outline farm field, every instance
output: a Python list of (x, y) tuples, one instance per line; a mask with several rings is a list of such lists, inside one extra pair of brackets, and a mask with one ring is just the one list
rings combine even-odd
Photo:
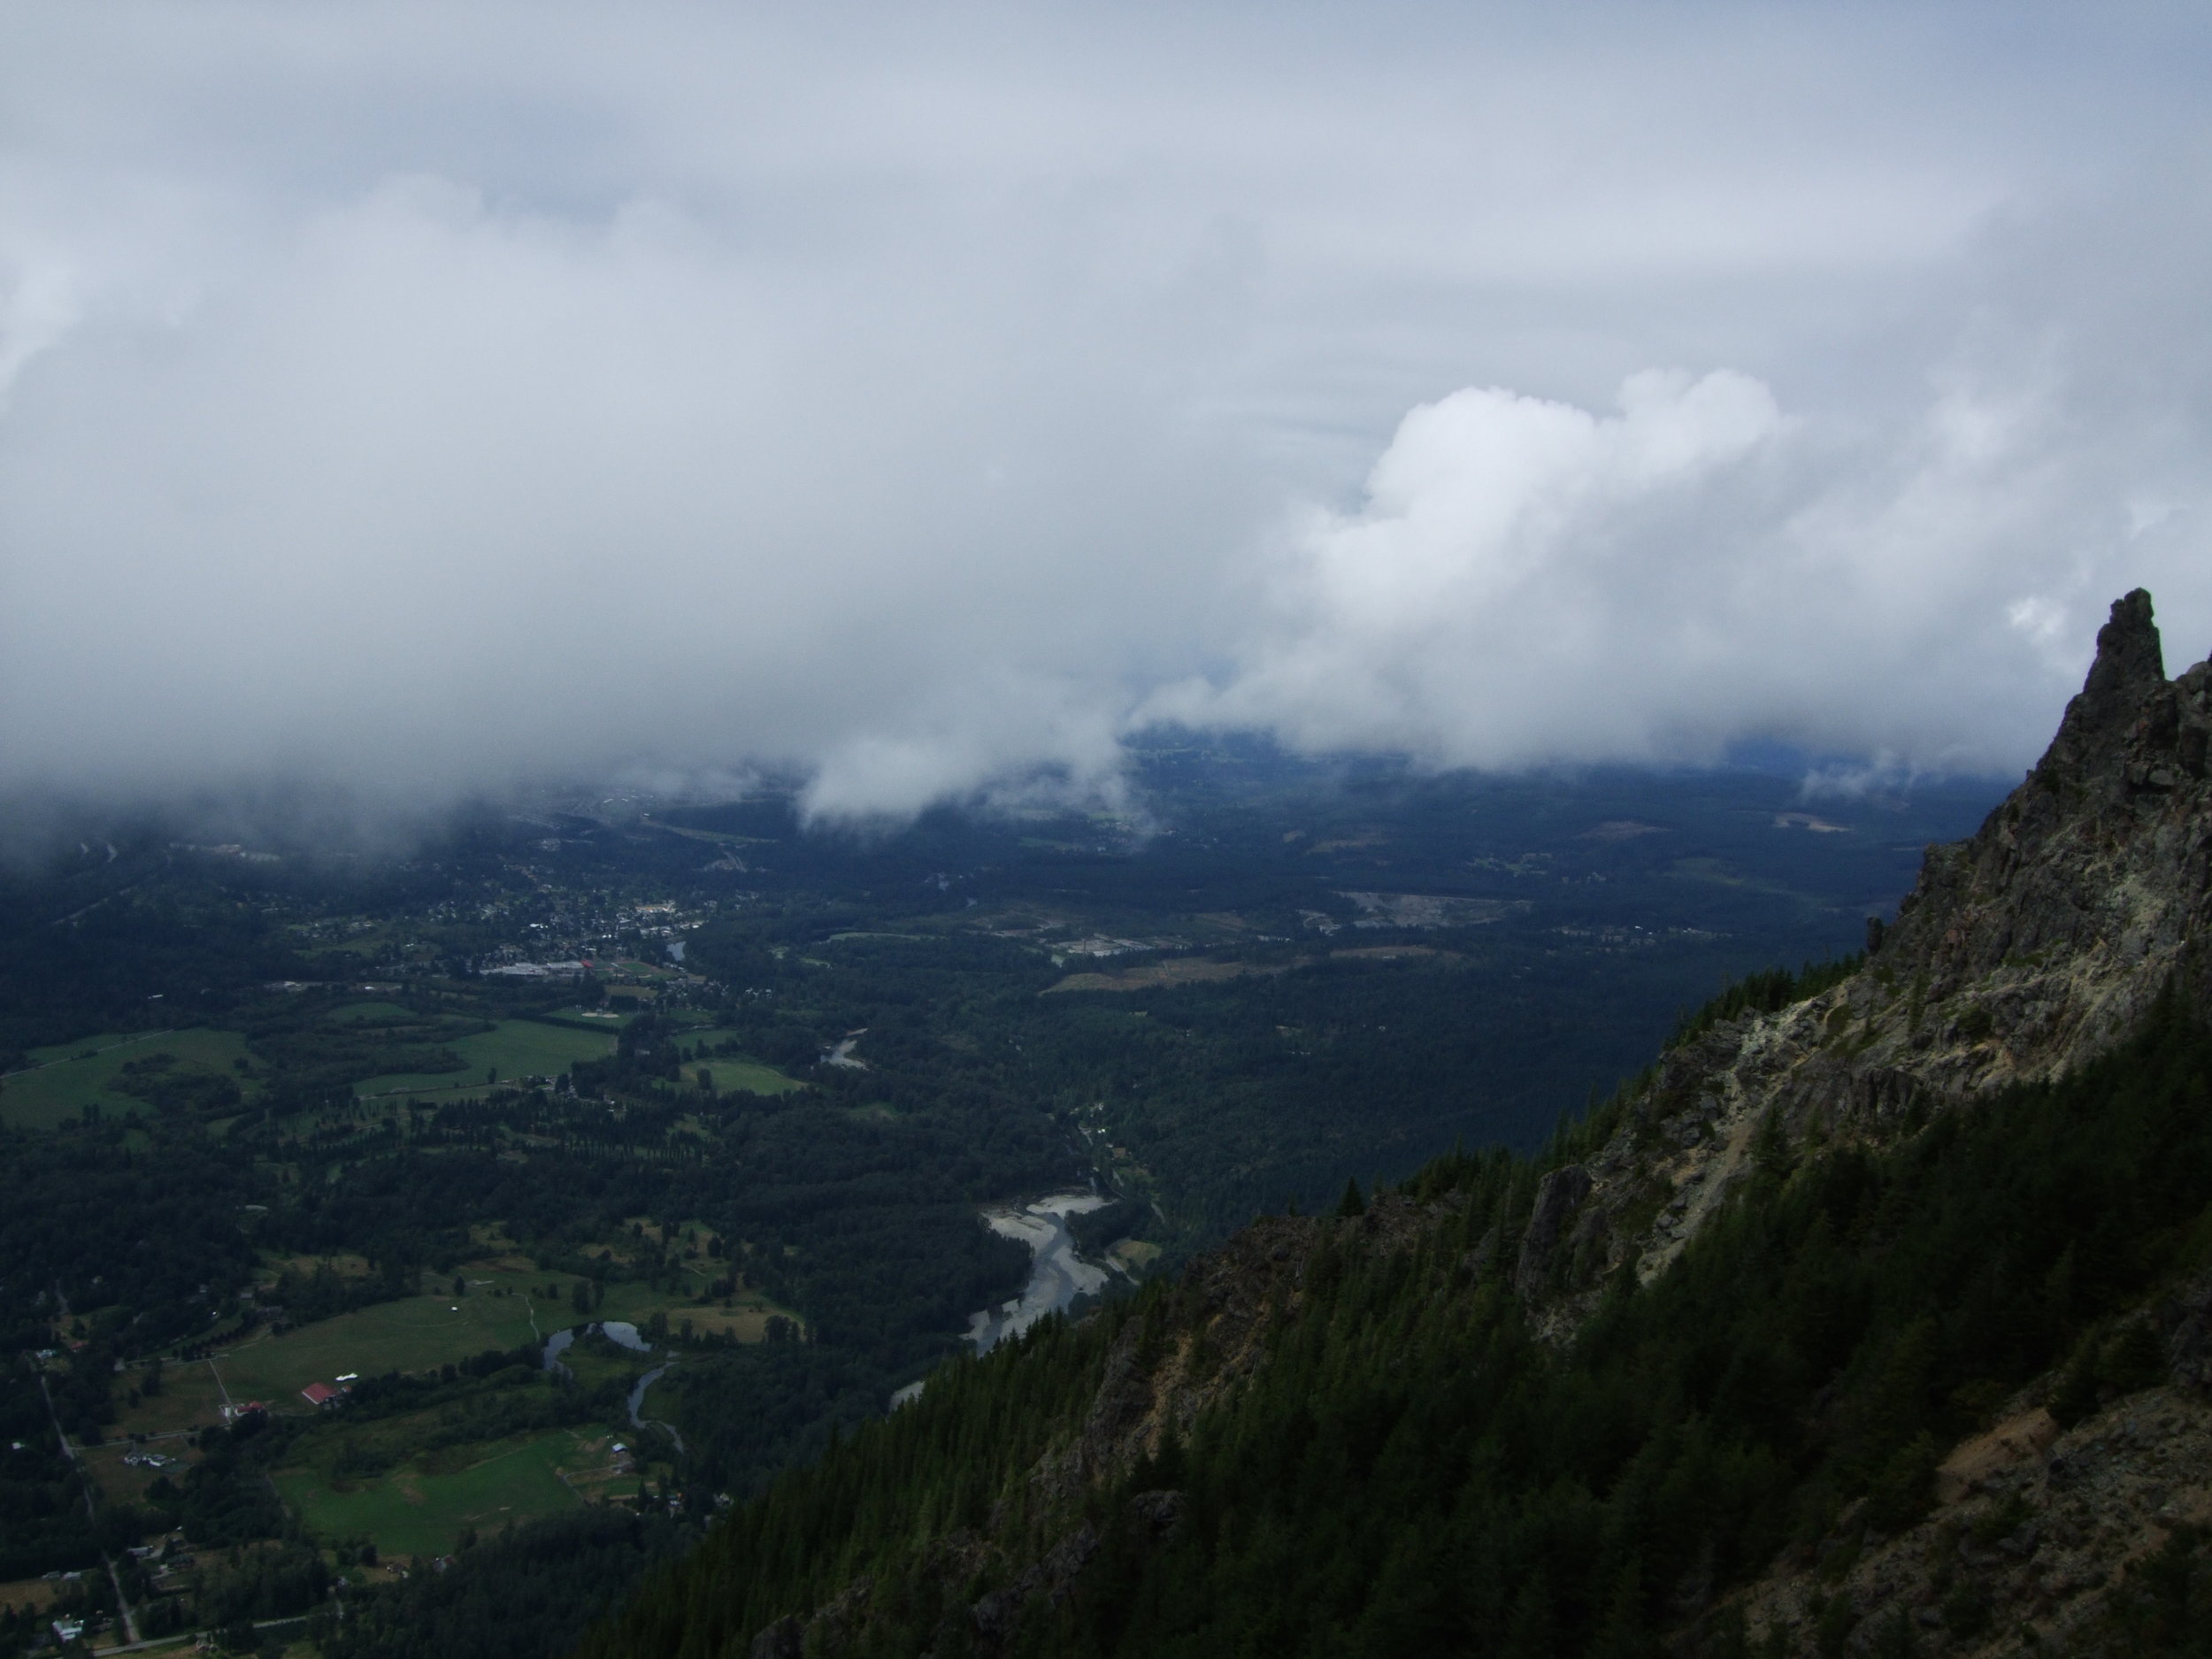
[[(443, 1278), (426, 1294), (370, 1306), (273, 1336), (264, 1333), (217, 1355), (212, 1361), (168, 1366), (165, 1394), (132, 1409), (125, 1428), (147, 1433), (219, 1420), (222, 1397), (214, 1386), (217, 1371), (233, 1401), (258, 1400), (281, 1414), (305, 1410), (298, 1391), (345, 1372), (418, 1371), (475, 1356), (488, 1348), (508, 1349), (584, 1322), (615, 1319), (644, 1327), (656, 1313), (666, 1314), (672, 1330), (688, 1318), (697, 1336), (729, 1334), (740, 1341), (764, 1340), (767, 1318), (785, 1310), (757, 1292), (741, 1289), (727, 1307), (703, 1305), (633, 1279), (609, 1283), (588, 1316), (574, 1310), (574, 1276), (540, 1270), (526, 1257), (506, 1253), (465, 1263), (457, 1274), (469, 1287), (457, 1298)], [(695, 1292), (726, 1269), (718, 1261), (690, 1266), (687, 1281)]]
[[(780, 1311), (796, 1319), (758, 1292), (741, 1291), (733, 1297), (733, 1308), (726, 1310), (717, 1304), (704, 1305), (666, 1294), (640, 1282), (618, 1282), (607, 1286), (603, 1300), (590, 1317), (594, 1320), (626, 1321), (642, 1329), (655, 1313), (665, 1313), (672, 1330), (680, 1329), (683, 1320), (690, 1320), (696, 1336), (730, 1334), (741, 1342), (764, 1340), (766, 1318)], [(572, 1313), (561, 1316), (563, 1325), (578, 1322)]]
[(147, 1488), (163, 1476), (181, 1483), (190, 1464), (198, 1461), (198, 1455), (184, 1439), (158, 1441), (142, 1448), (176, 1460), (171, 1466), (158, 1470), (126, 1464), (124, 1457), (135, 1449), (128, 1441), (111, 1440), (101, 1445), (81, 1448), (79, 1455), (105, 1495), (114, 1502), (142, 1502)]
[(711, 1073), (718, 1091), (744, 1090), (762, 1095), (780, 1094), (807, 1087), (805, 1083), (763, 1064), (737, 1057), (698, 1053), (699, 1049), (729, 1039), (737, 1033), (728, 1027), (708, 1027), (682, 1033), (687, 1077), (703, 1066)]
[(27, 1608), (34, 1611), (42, 1611), (58, 1597), (63, 1586), (58, 1581), (37, 1578), (0, 1583), (0, 1608)]
[(1070, 974), (1047, 988), (1045, 994), (1086, 991), (1125, 992), (1230, 979), (1248, 973), (1278, 973), (1285, 971), (1282, 964), (1217, 961), (1197, 956), (1171, 957), (1117, 971), (1085, 971)]
[(524, 1440), (470, 1448), (480, 1459), (458, 1469), (430, 1471), (422, 1458), (414, 1460), (388, 1474), (336, 1491), (319, 1471), (302, 1469), (279, 1471), (274, 1477), (281, 1495), (311, 1529), (326, 1538), (368, 1537), (386, 1555), (436, 1555), (450, 1552), (465, 1527), (488, 1533), (507, 1524), (578, 1508), (585, 1500), (562, 1478), (572, 1463), (580, 1472), (603, 1473), (608, 1454), (588, 1451), (588, 1441), (574, 1432), (561, 1431)]
[(127, 1389), (142, 1380), (142, 1372), (132, 1371), (118, 1381), (116, 1403), (121, 1410), (113, 1434), (171, 1435), (220, 1423), (223, 1397), (215, 1375), (205, 1361), (165, 1363), (160, 1394), (142, 1397), (135, 1405), (127, 1404)]
[(356, 1094), (366, 1095), (429, 1090), (458, 1094), (483, 1087), (486, 1071), (495, 1068), (501, 1080), (516, 1081), (531, 1075), (556, 1076), (577, 1061), (603, 1059), (613, 1053), (615, 1022), (608, 1022), (604, 1033), (528, 1020), (507, 1020), (492, 1031), (453, 1041), (448, 1045), (464, 1059), (464, 1069), (457, 1072), (387, 1075), (356, 1084)]
[[(350, 1371), (366, 1374), (419, 1371), (474, 1356), (488, 1348), (511, 1349), (533, 1340), (530, 1299), (518, 1295), (501, 1297), (473, 1292), (457, 1299), (448, 1295), (422, 1295), (373, 1305), (291, 1331), (280, 1337), (263, 1336), (217, 1356), (214, 1361), (233, 1400), (258, 1399), (278, 1411), (306, 1410), (297, 1394), (305, 1385)], [(563, 1312), (546, 1329), (556, 1328), (567, 1318)]]
[(128, 1036), (103, 1035), (74, 1043), (30, 1051), (35, 1069), (11, 1075), (0, 1083), (0, 1122), (11, 1128), (52, 1129), (65, 1117), (81, 1116), (86, 1105), (97, 1105), (104, 1115), (119, 1118), (133, 1110), (150, 1114), (151, 1107), (112, 1086), (123, 1065), (158, 1053), (168, 1053), (181, 1064), (228, 1072), (247, 1054), (243, 1038), (239, 1033), (202, 1027)]

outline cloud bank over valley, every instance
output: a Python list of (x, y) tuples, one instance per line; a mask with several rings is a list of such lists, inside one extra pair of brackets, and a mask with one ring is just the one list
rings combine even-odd
[(1768, 740), (1895, 770), (2004, 771), (2033, 757), (2118, 591), (2153, 589), (2175, 667), (2212, 648), (2212, 345), (2198, 314), (2212, 274), (2211, 21), (2185, 8), (1810, 7), (1271, 9), (604, 8), (490, 4), (12, 7), (0, 33), (0, 790), (142, 794), (283, 776), (420, 801), (558, 773), (795, 768), (825, 814), (897, 814), (1048, 773), (1110, 789), (1129, 732), (1154, 720), (1267, 731), (1297, 748), (1401, 750), (1437, 766), (1704, 761)]

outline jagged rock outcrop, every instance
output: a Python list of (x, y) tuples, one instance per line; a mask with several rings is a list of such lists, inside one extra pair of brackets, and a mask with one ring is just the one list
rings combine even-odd
[[(1891, 1140), (1934, 1110), (2071, 1071), (2131, 1031), (2169, 984), (2212, 1013), (2212, 982), (2201, 958), (2212, 928), (2212, 781), (2206, 759), (2212, 733), (2212, 661), (2167, 680), (2149, 595), (2139, 589), (2114, 603), (2093, 666), (2042, 761), (1966, 841), (1928, 849), (1920, 879), (1861, 973), (1782, 1012), (1729, 1021), (1663, 1056), (1613, 1140), (1589, 1160), (1578, 1215), (1546, 1217), (1536, 1273), (1547, 1271), (1559, 1229), (1609, 1240), (1585, 1279), (1632, 1260), (1646, 1279), (1663, 1270), (1720, 1202), (1763, 1133), (1793, 1142), (1810, 1134)], [(1588, 1290), (1548, 1309), (1547, 1327), (1563, 1335), (1592, 1304)]]
[(2105, 1594), (2182, 1528), (2212, 1524), (2212, 1402), (2193, 1390), (2162, 1387), (2131, 1396), (2055, 1437), (2017, 1422), (2002, 1425), (1980, 1440), (2014, 1440), (2009, 1449), (1993, 1446), (1971, 1484), (1909, 1529), (1847, 1555), (1772, 1573), (1752, 1587), (1740, 1603), (1754, 1637), (1788, 1632), (1788, 1653), (1903, 1651), (1895, 1632), (1908, 1632), (1916, 1652), (1938, 1642), (1959, 1655), (2080, 1652), (2107, 1618)]
[(1568, 1224), (1591, 1192), (1594, 1183), (1588, 1171), (1581, 1164), (1570, 1164), (1544, 1175), (1539, 1183), (1521, 1245), (1516, 1276), (1516, 1291), (1525, 1300), (1537, 1294), (1546, 1286), (1557, 1248)]

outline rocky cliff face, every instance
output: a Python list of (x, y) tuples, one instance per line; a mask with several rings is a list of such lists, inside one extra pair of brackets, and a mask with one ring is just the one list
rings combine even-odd
[[(1866, 966), (1848, 979), (1791, 1008), (1719, 1025), (1664, 1056), (1603, 1147), (1542, 1180), (1522, 1243), (1517, 1285), (1541, 1329), (1563, 1341), (1589, 1317), (1603, 1275), (1628, 1263), (1647, 1283), (1663, 1271), (1718, 1207), (1762, 1148), (1890, 1141), (2014, 1084), (2055, 1079), (2116, 1045), (2169, 989), (2212, 1015), (2205, 948), (2212, 934), (2212, 661), (2168, 680), (2148, 595), (2139, 590), (2115, 603), (2092, 670), (2044, 758), (1969, 841), (1929, 849), (1920, 879), (1891, 928), (1871, 928)], [(1938, 1474), (1938, 1506), (1922, 1523), (1840, 1561), (1778, 1567), (1741, 1599), (1752, 1635), (1778, 1653), (1861, 1652), (1884, 1632), (1899, 1652), (1931, 1641), (1955, 1653), (2069, 1652), (2111, 1640), (2108, 1595), (2171, 1542), (2212, 1522), (2212, 1280), (2144, 1312), (2169, 1361), (2170, 1382), (2090, 1415), (2063, 1434), (2029, 1388), (1990, 1432), (1952, 1450)]]
[(1555, 1333), (1572, 1329), (1591, 1302), (1573, 1290), (1627, 1260), (1648, 1280), (1671, 1261), (1742, 1172), (1757, 1136), (1890, 1139), (1939, 1110), (2074, 1069), (2131, 1031), (2170, 983), (2202, 1010), (2212, 1008), (2200, 953), (2212, 931), (2211, 661), (2168, 680), (2148, 594), (2138, 590), (2114, 603), (2093, 668), (2043, 760), (1968, 841), (1929, 849), (1920, 880), (1855, 977), (1777, 1014), (1734, 1020), (1664, 1056), (1612, 1140), (1583, 1166), (1548, 1177), (1524, 1243), (1519, 1286)]

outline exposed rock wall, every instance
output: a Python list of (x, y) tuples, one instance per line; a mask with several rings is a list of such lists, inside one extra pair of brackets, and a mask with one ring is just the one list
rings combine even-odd
[[(2029, 1413), (1955, 1450), (1950, 1463), (1971, 1468), (1924, 1521), (1863, 1551), (1779, 1570), (1753, 1586), (1741, 1603), (1754, 1640), (1778, 1635), (1789, 1654), (1942, 1650), (1963, 1658), (2033, 1652), (2071, 1654), (2091, 1649), (2108, 1611), (2107, 1595), (2180, 1528), (2212, 1524), (2212, 1402), (2196, 1391), (2168, 1387), (2135, 1394), (2058, 1436), (2047, 1416)], [(1913, 1640), (1909, 1650), (1897, 1639), (1901, 1629)]]
[(1547, 1308), (1545, 1327), (1563, 1335), (1590, 1305), (1589, 1281), (1627, 1260), (1647, 1279), (1663, 1270), (1719, 1202), (1763, 1134), (1893, 1139), (1934, 1110), (2067, 1072), (2125, 1036), (2170, 984), (2212, 1015), (2212, 981), (2201, 957), (2212, 928), (2212, 661), (2168, 680), (2148, 595), (2139, 589), (2114, 603), (2092, 669), (2042, 761), (1967, 841), (1928, 849), (1920, 879), (1862, 972), (1780, 1013), (1734, 1020), (1664, 1056), (1610, 1142), (1587, 1161), (1575, 1215), (1547, 1215), (1532, 1275), (1525, 1248), (1522, 1282), (1531, 1291), (1553, 1270), (1551, 1241), (1563, 1229), (1608, 1239), (1602, 1255), (1584, 1263), (1584, 1290)]

